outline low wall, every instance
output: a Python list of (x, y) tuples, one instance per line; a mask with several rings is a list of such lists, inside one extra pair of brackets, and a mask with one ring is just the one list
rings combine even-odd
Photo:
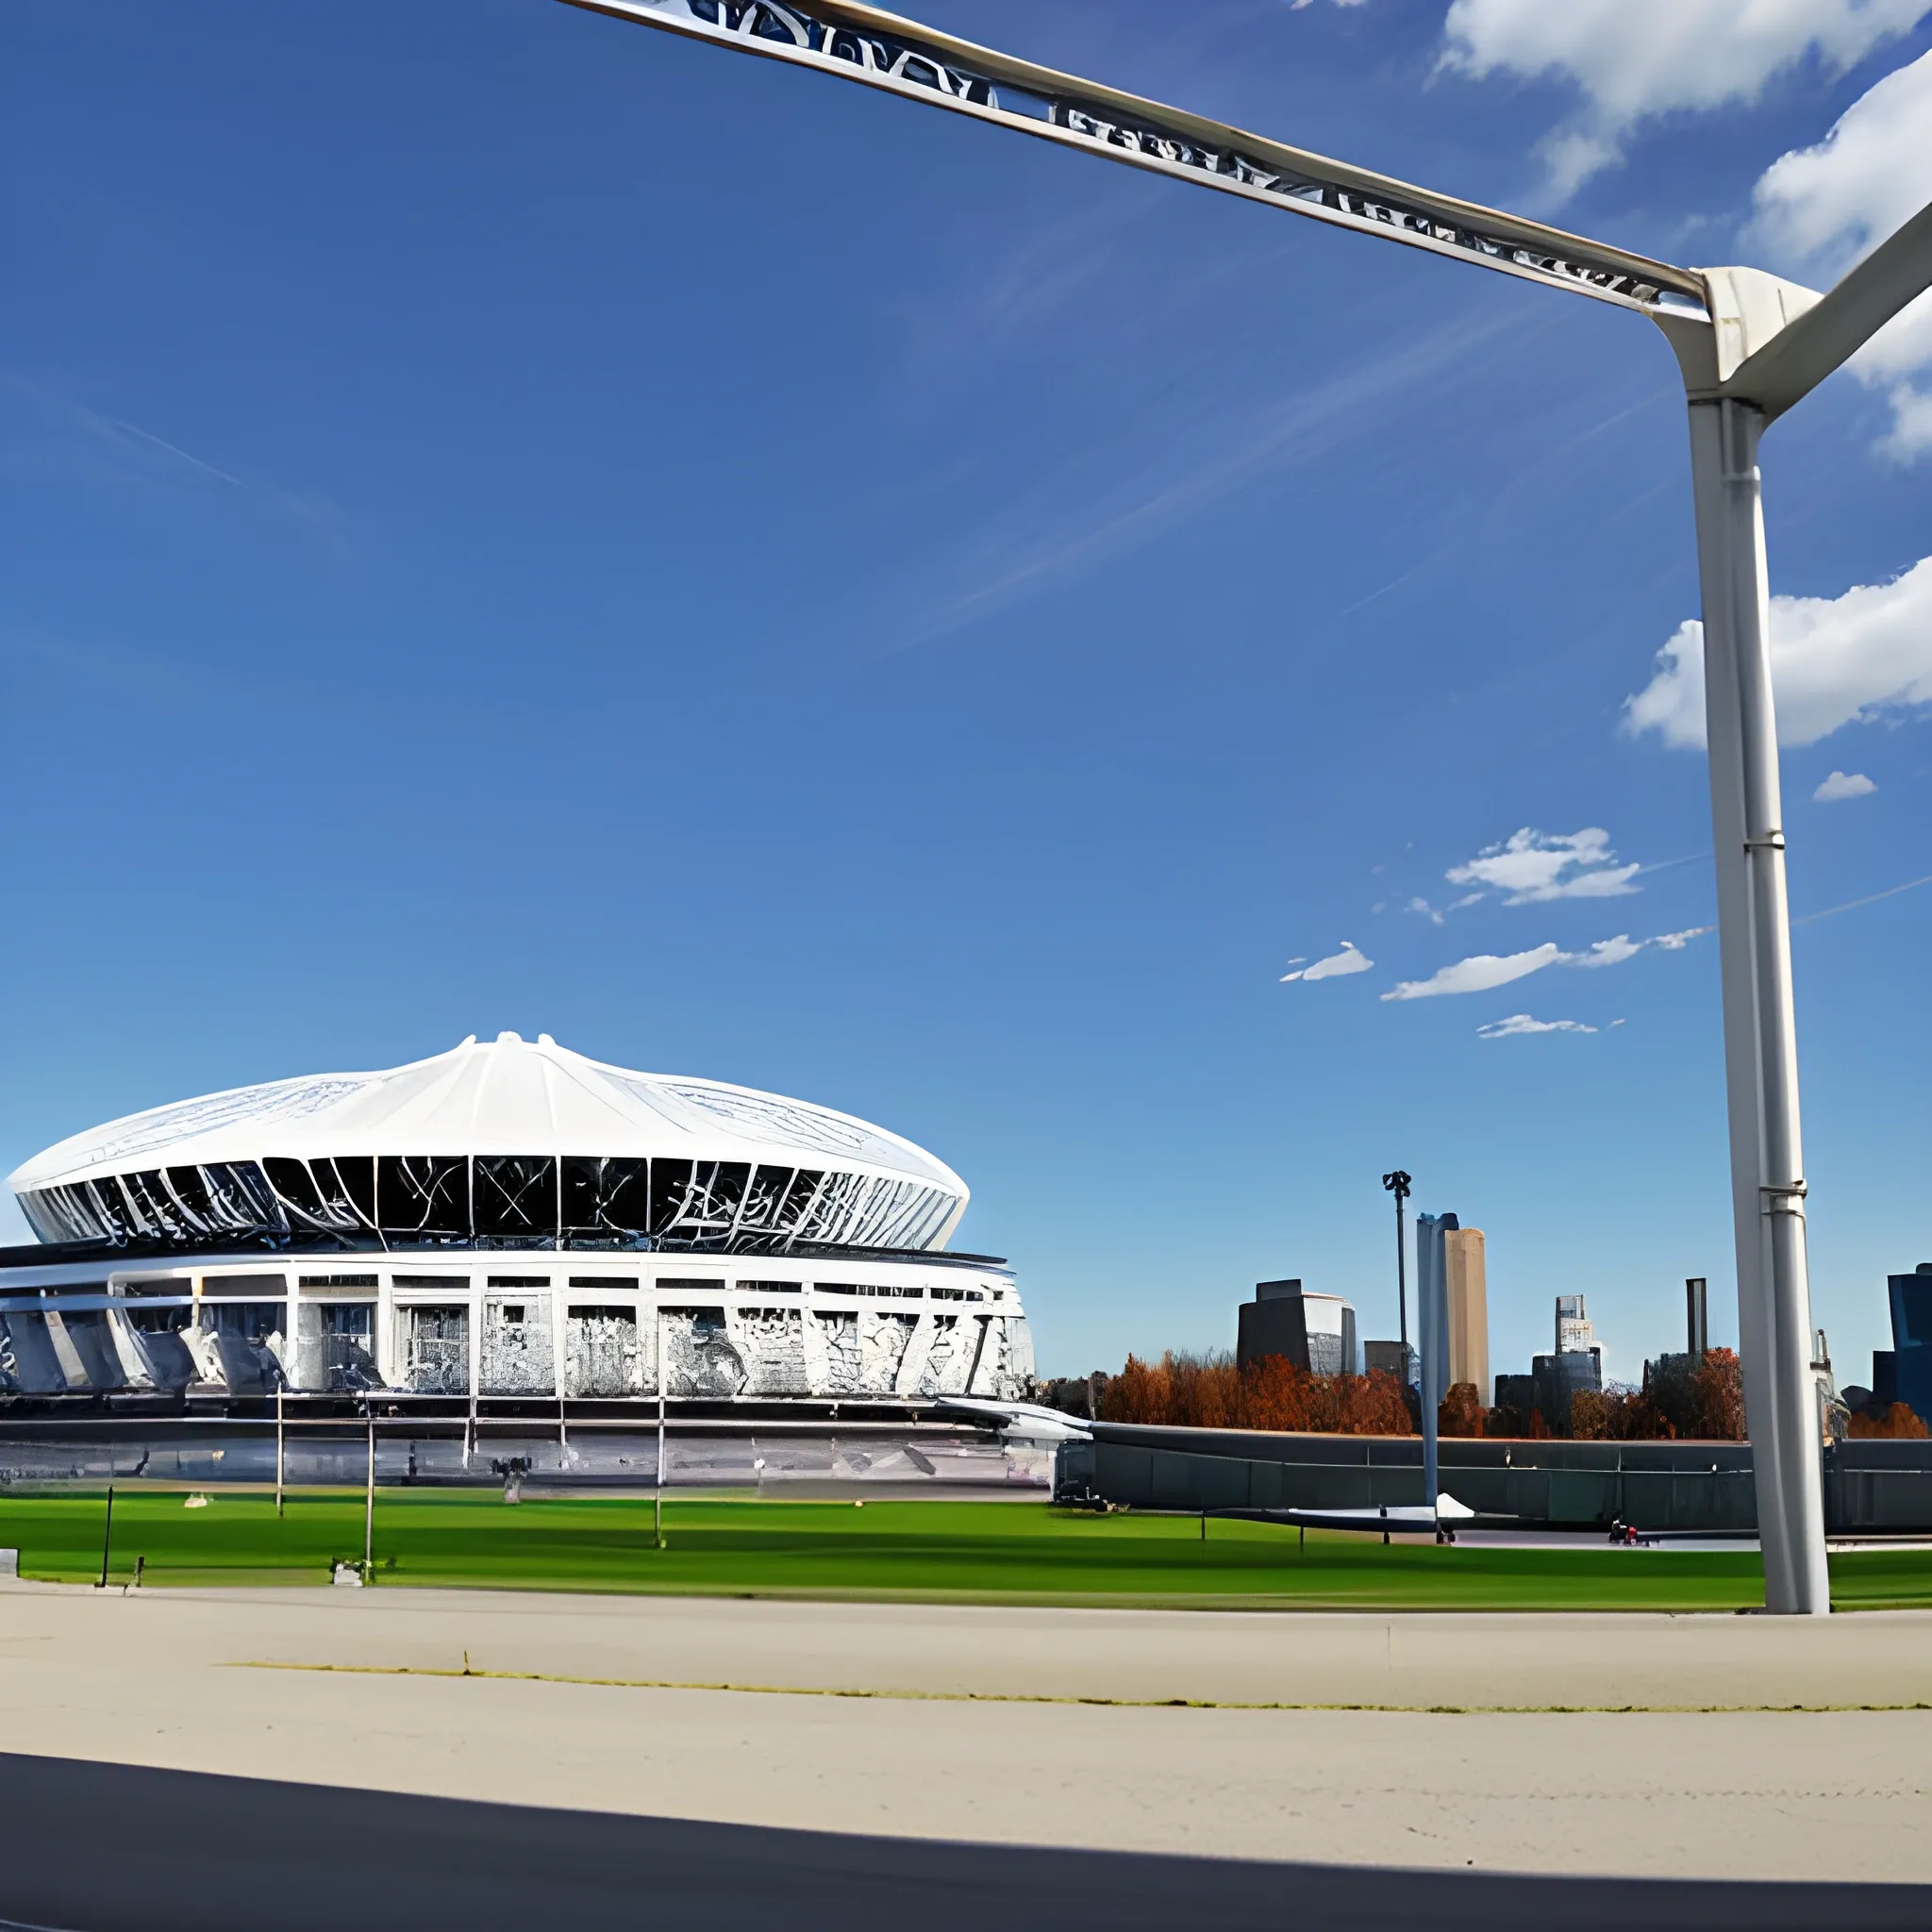
[[(803, 1482), (1014, 1486), (1044, 1491), (1051, 1478), (1051, 1451), (971, 1429), (911, 1426), (806, 1430), (673, 1424), (666, 1438), (666, 1487), (771, 1487)], [(0, 1489), (140, 1481), (209, 1488), (225, 1484), (274, 1484), (276, 1438), (272, 1424), (147, 1424), (140, 1432), (72, 1429), (59, 1433), (0, 1435)], [(382, 1487), (493, 1485), (502, 1463), (514, 1458), (528, 1463), (525, 1483), (545, 1489), (650, 1489), (657, 1479), (657, 1440), (654, 1430), (572, 1427), (564, 1443), (554, 1427), (523, 1433), (499, 1425), (481, 1437), (466, 1457), (461, 1430), (426, 1431), (391, 1421), (377, 1434), (376, 1481)], [(359, 1487), (367, 1478), (367, 1437), (354, 1426), (332, 1433), (289, 1431), (285, 1445), (284, 1480), (290, 1488)]]
[[(1324, 1437), (1097, 1424), (1093, 1441), (1062, 1444), (1057, 1460), (1056, 1494), (1070, 1499), (1084, 1495), (1135, 1507), (1190, 1512), (1225, 1508), (1361, 1509), (1423, 1502), (1420, 1438)], [(1750, 1445), (1725, 1442), (1599, 1442), (1445, 1438), (1440, 1444), (1441, 1487), (1480, 1515), (1533, 1527), (1603, 1528), (1619, 1520), (1645, 1529), (1756, 1534), (1756, 1503)], [(1932, 1530), (1932, 1441), (1861, 1441), (1835, 1444), (1824, 1453), (1826, 1531), (1835, 1536)]]

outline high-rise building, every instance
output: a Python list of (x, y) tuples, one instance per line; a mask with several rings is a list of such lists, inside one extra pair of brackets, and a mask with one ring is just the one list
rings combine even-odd
[(1457, 1227), (1443, 1234), (1448, 1340), (1448, 1387), (1466, 1382), (1474, 1385), (1479, 1401), (1487, 1407), (1491, 1398), (1486, 1285), (1485, 1236), (1481, 1229)]
[(1708, 1349), (1707, 1281), (1705, 1277), (1690, 1277), (1686, 1280), (1687, 1301), (1687, 1354), (1700, 1361)]
[(1305, 1290), (1299, 1277), (1256, 1284), (1256, 1299), (1238, 1309), (1237, 1362), (1241, 1367), (1272, 1354), (1320, 1375), (1350, 1374), (1361, 1373), (1355, 1308), (1341, 1296)]
[(1599, 1391), (1602, 1386), (1601, 1349), (1593, 1344), (1586, 1348), (1568, 1348), (1551, 1356), (1534, 1357), (1532, 1366), (1535, 1405), (1552, 1430), (1567, 1434), (1570, 1428), (1572, 1404), (1575, 1393)]
[(1932, 1418), (1932, 1263), (1921, 1263), (1912, 1273), (1890, 1275), (1888, 1284), (1893, 1343), (1890, 1360), (1881, 1371), (1879, 1355), (1874, 1354), (1874, 1393), (1879, 1392), (1882, 1373), (1894, 1401), (1904, 1402), (1923, 1418)]
[(1369, 1340), (1362, 1343), (1365, 1373), (1384, 1372), (1393, 1375), (1405, 1386), (1415, 1384), (1417, 1377), (1417, 1355), (1413, 1345), (1397, 1340)]
[(1592, 1324), (1587, 1319), (1584, 1295), (1576, 1294), (1556, 1296), (1556, 1354), (1586, 1352), (1597, 1346)]

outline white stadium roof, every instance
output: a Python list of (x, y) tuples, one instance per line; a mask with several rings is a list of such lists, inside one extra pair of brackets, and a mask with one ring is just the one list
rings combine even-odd
[(256, 1176), (291, 1161), (324, 1167), (323, 1194), (328, 1193), (337, 1163), (495, 1163), (502, 1159), (692, 1164), (690, 1187), (702, 1193), (705, 1174), (746, 1164), (748, 1172), (796, 1171), (802, 1190), (818, 1189), (819, 1206), (760, 1223), (805, 1239), (860, 1241), (890, 1224), (921, 1245), (943, 1241), (969, 1199), (965, 1182), (941, 1160), (904, 1138), (844, 1113), (775, 1094), (710, 1080), (635, 1072), (590, 1059), (541, 1034), (535, 1043), (508, 1032), (485, 1044), (472, 1037), (447, 1053), (388, 1071), (314, 1075), (242, 1088), (137, 1113), (73, 1136), (25, 1163), (8, 1180), (38, 1228), (83, 1233), (94, 1226), (174, 1235), (179, 1208), (193, 1224), (239, 1224), (223, 1205), (240, 1170), (244, 1194)]
[(541, 1035), (535, 1043), (507, 1032), (487, 1044), (471, 1038), (446, 1053), (388, 1071), (314, 1075), (232, 1090), (137, 1113), (73, 1136), (25, 1163), (8, 1178), (15, 1191), (149, 1167), (249, 1160), (280, 1154), (300, 1158), (377, 1155), (574, 1155), (741, 1160), (808, 1167), (827, 1165), (912, 1178), (966, 1195), (964, 1181), (944, 1163), (908, 1141), (851, 1116), (772, 1093), (704, 1079), (638, 1073), (592, 1060)]

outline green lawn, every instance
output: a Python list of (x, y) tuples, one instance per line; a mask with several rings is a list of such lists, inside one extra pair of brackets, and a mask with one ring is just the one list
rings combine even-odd
[[(377, 1583), (724, 1594), (1214, 1606), (1345, 1606), (1422, 1608), (1734, 1609), (1761, 1602), (1761, 1569), (1755, 1554), (1446, 1548), (1319, 1532), (1308, 1535), (1252, 1523), (1211, 1521), (1204, 1542), (1196, 1518), (1062, 1512), (1042, 1504), (877, 1500), (865, 1504), (677, 1495), (666, 1502), (667, 1550), (655, 1548), (649, 1501), (592, 1497), (536, 1498), (507, 1507), (493, 1491), (380, 1491), (374, 1539)], [(364, 1519), (359, 1492), (293, 1494), (279, 1521), (270, 1495), (213, 1491), (207, 1507), (186, 1508), (184, 1491), (121, 1490), (116, 1492), (110, 1581), (126, 1582), (143, 1556), (146, 1585), (321, 1584), (332, 1559), (359, 1560)], [(18, 1546), (25, 1577), (84, 1582), (99, 1578), (105, 1498), (99, 1492), (0, 1496), (0, 1546)], [(1900, 1551), (1834, 1558), (1834, 1599), (1844, 1607), (1932, 1604), (1932, 1555)]]

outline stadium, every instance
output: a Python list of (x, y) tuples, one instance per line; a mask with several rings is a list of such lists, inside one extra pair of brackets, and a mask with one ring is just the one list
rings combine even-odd
[(718, 1081), (635, 1073), (508, 1032), (391, 1071), (288, 1079), (169, 1105), (76, 1134), (24, 1164), (8, 1180), (40, 1244), (0, 1250), (0, 1394), (15, 1416), (342, 1416), (465, 1419), (470, 1441), (479, 1420), (637, 1423), (669, 1401), (681, 1415), (916, 1419), (948, 1397), (1011, 1398), (1031, 1384), (1032, 1346), (1013, 1274), (997, 1260), (947, 1251), (969, 1191), (947, 1165), (897, 1134), (818, 1106)]

